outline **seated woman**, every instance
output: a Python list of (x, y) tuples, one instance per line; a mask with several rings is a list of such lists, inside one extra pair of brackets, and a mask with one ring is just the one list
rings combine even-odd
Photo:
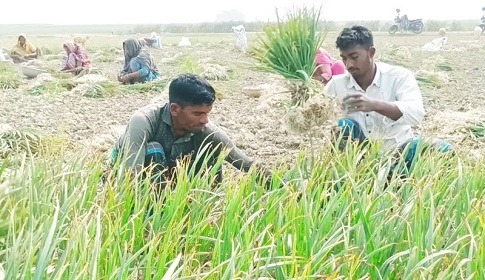
[(14, 62), (17, 63), (24, 62), (28, 60), (38, 58), (40, 55), (40, 49), (38, 49), (28, 41), (25, 34), (19, 34), (17, 43), (13, 48), (10, 55)]
[(317, 51), (316, 59), (315, 60), (317, 69), (316, 67), (313, 77), (325, 84), (329, 82), (333, 75), (345, 74), (346, 70), (345, 66), (342, 61), (334, 60), (329, 53), (322, 48)]
[(64, 72), (78, 74), (83, 70), (87, 68), (91, 67), (91, 63), (84, 49), (77, 45), (72, 42), (65, 42), (63, 47), (67, 54), (67, 58), (65, 62), (64, 68), (60, 71)]
[(123, 42), (124, 55), (125, 57), (124, 67), (122, 71), (118, 76), (118, 80), (124, 84), (131, 84), (135, 83), (151, 81), (161, 77), (153, 58), (147, 51), (142, 49), (140, 44), (137, 39), (129, 39)]

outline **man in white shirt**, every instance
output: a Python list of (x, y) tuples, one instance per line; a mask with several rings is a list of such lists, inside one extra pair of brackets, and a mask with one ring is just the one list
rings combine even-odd
[[(422, 96), (416, 80), (412, 72), (402, 67), (374, 61), (375, 51), (372, 32), (364, 26), (354, 26), (350, 28), (345, 28), (339, 35), (336, 41), (336, 46), (340, 51), (340, 55), (349, 73), (335, 76), (326, 86), (326, 92), (336, 97), (347, 111), (347, 116), (339, 121), (338, 126), (344, 140), (350, 139), (364, 144), (367, 139), (383, 141), (383, 151), (397, 149), (402, 151), (409, 145), (406, 155), (406, 165), (411, 165), (420, 140), (420, 138), (414, 136), (411, 126), (419, 125), (424, 117), (425, 112), (423, 107)], [(451, 147), (446, 141), (436, 140), (430, 145), (443, 151), (449, 151)]]

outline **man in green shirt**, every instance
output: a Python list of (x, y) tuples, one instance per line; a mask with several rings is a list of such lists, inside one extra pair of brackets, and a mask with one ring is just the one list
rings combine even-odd
[[(145, 168), (154, 164), (155, 171), (170, 170), (176, 166), (176, 160), (186, 156), (190, 156), (190, 165), (196, 164), (196, 172), (200, 170), (203, 158), (195, 163), (197, 152), (202, 150), (207, 155), (213, 154), (209, 158), (208, 166), (212, 166), (223, 149), (228, 149), (230, 154), (224, 159), (235, 167), (247, 172), (253, 164), (253, 160), (236, 147), (226, 133), (214, 124), (209, 121), (209, 115), (215, 100), (215, 90), (208, 82), (198, 76), (190, 74), (182, 74), (173, 80), (169, 87), (169, 102), (164, 105), (148, 105), (136, 111), (129, 121), (125, 132), (116, 144), (114, 158), (120, 157), (121, 162), (129, 169), (137, 173)], [(220, 182), (222, 173), (219, 169), (217, 178)], [(203, 150), (205, 145), (209, 145), (207, 149)]]

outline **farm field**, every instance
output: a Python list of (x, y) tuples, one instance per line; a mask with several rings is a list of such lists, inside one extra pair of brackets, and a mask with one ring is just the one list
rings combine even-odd
[[(414, 35), (392, 35), (376, 32), (374, 37), (378, 60), (407, 67), (415, 73), (422, 90), (426, 114), (425, 122), (414, 130), (419, 134), (439, 137), (452, 143), (458, 155), (451, 159), (431, 157), (416, 165), (416, 172), (408, 179), (397, 179), (385, 189), (378, 171), (387, 165), (373, 150), (361, 165), (362, 153), (352, 150), (347, 154), (338, 154), (331, 149), (329, 141), (331, 121), (316, 127), (302, 128), (289, 119), (290, 94), (282, 77), (254, 69), (254, 59), (235, 48), (235, 34), (162, 34), (163, 49), (151, 49), (163, 79), (147, 86), (122, 86), (115, 82), (122, 65), (122, 43), (128, 36), (90, 34), (86, 46), (98, 74), (108, 79), (97, 87), (53, 71), (60, 68), (63, 42), (73, 38), (68, 34), (29, 36), (29, 40), (46, 53), (38, 65), (53, 73), (49, 78), (25, 79), (18, 68), (4, 68), (0, 73), (0, 228), (0, 280), (3, 271), (7, 279), (75, 279), (139, 279), (211, 279), (467, 279), (483, 279), (485, 275), (485, 200), (483, 196), (485, 141), (485, 77), (485, 38), (476, 40), (470, 32), (448, 32), (448, 44), (439, 52), (422, 51), (421, 46), (438, 37), (437, 32)], [(163, 203), (154, 203), (153, 215), (147, 216), (145, 210), (151, 197), (150, 187), (144, 183), (132, 189), (134, 183), (110, 174), (102, 176), (105, 157), (135, 109), (154, 102), (165, 102), (169, 99), (165, 87), (171, 78), (186, 71), (203, 75), (211, 65), (217, 65), (223, 79), (210, 81), (216, 88), (218, 97), (210, 119), (226, 130), (238, 147), (257, 160), (265, 162), (289, 184), (280, 189), (277, 182), (267, 192), (253, 173), (245, 175), (228, 168), (223, 185), (213, 190), (208, 182), (214, 174), (205, 174), (192, 181), (182, 179), (176, 188), (163, 193)], [(47, 142), (23, 135), (17, 141), (32, 140), (24, 146), (10, 143), (16, 134), (11, 130), (43, 135)], [(334, 43), (337, 33), (327, 33), (324, 47), (338, 58)], [(15, 43), (16, 36), (1, 36), (0, 47), (7, 50)], [(246, 88), (259, 88), (262, 94), (256, 98), (245, 94)], [(176, 46), (182, 35), (191, 39), (191, 47)], [(28, 156), (34, 149), (28, 144), (37, 144), (38, 155)], [(255, 42), (256, 34), (250, 33), (249, 45)], [(14, 145), (25, 153), (13, 151)]]

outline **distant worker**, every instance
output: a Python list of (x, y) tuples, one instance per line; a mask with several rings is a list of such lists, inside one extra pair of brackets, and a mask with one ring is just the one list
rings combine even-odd
[(67, 57), (65, 61), (63, 69), (61, 69), (62, 72), (71, 73), (76, 75), (80, 73), (84, 69), (90, 68), (91, 62), (85, 50), (79, 45), (72, 42), (65, 42), (63, 45), (64, 50), (66, 51)]
[(40, 49), (37, 49), (34, 45), (30, 43), (25, 34), (21, 33), (18, 37), (16, 45), (12, 48), (11, 55), (10, 55), (14, 62), (16, 63), (25, 62), (25, 61), (38, 58), (40, 55)]
[(124, 63), (124, 67), (117, 79), (124, 84), (128, 84), (141, 83), (151, 81), (159, 78), (160, 74), (153, 58), (147, 50), (142, 49), (141, 45), (137, 39), (129, 39), (123, 42), (123, 47), (125, 60)]
[(396, 9), (397, 15), (396, 19), (400, 22), (400, 30), (408, 30), (409, 24), (408, 16), (406, 14), (402, 15), (402, 18), (400, 15), (401, 10), (400, 9)]

